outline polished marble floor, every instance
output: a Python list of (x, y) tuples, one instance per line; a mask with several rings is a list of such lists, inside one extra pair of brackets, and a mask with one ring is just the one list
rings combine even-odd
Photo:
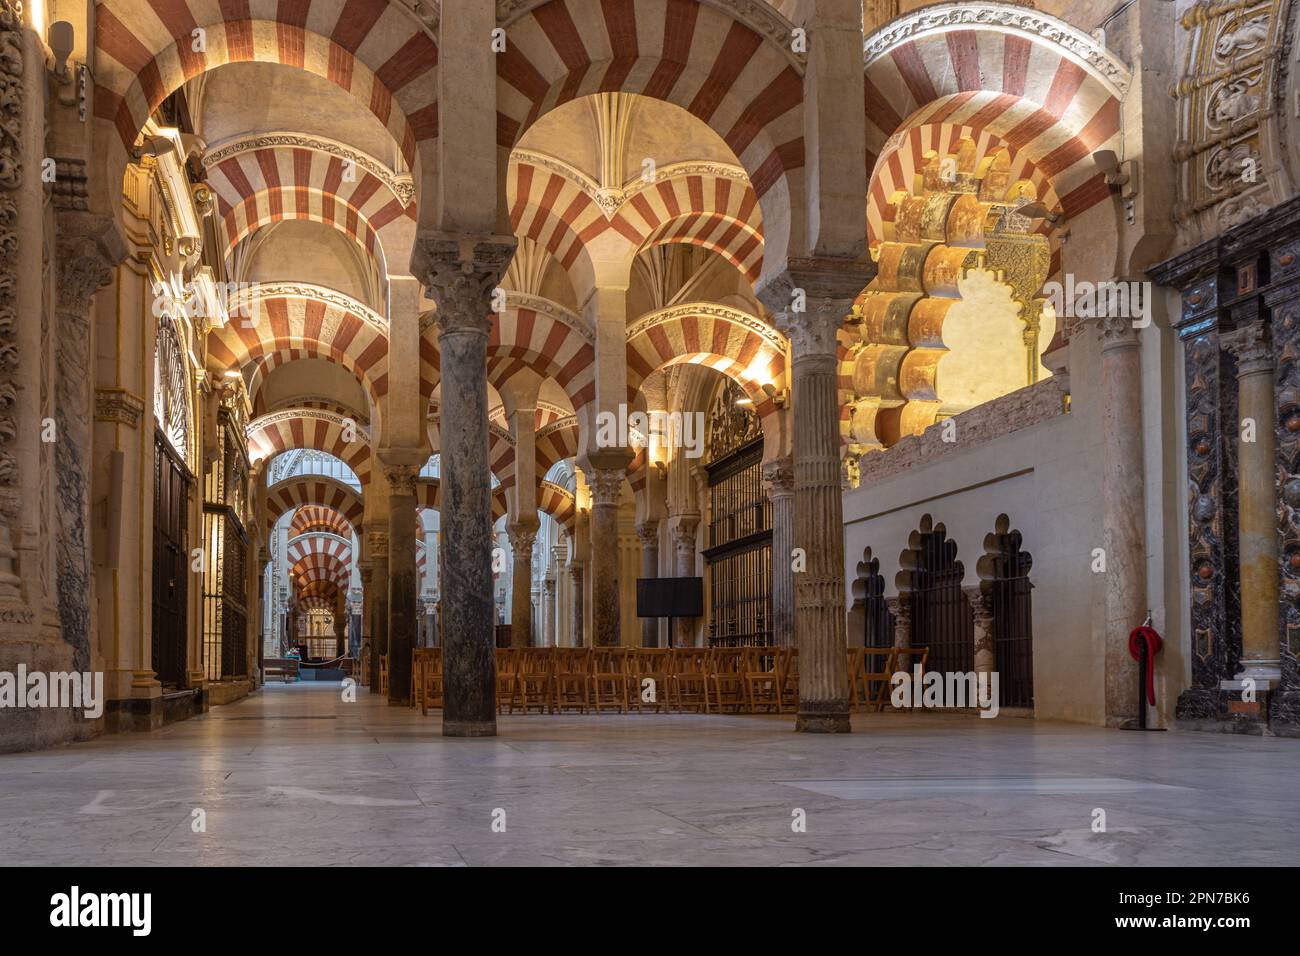
[[(43, 752), (0, 756), (0, 864), (141, 865), (827, 864), (920, 865), (992, 864), (1073, 865), (1294, 864), (1300, 857), (1300, 741), (1184, 733), (1139, 734), (1010, 718), (892, 715), (856, 716), (852, 736), (795, 735), (789, 718), (678, 715), (503, 716), (495, 739), (455, 740), (441, 738), (438, 718), (389, 707), (362, 690), (356, 702), (343, 702), (338, 685), (272, 685), (249, 698), (147, 736), (114, 736)], [(1092, 832), (1096, 809), (1105, 811), (1106, 833)], [(794, 832), (799, 810), (807, 828)]]

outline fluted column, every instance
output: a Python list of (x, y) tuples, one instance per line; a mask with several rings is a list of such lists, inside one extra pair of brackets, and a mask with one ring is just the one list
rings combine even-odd
[(92, 596), (89, 515), (93, 373), (90, 362), (92, 340), (89, 313), (94, 292), (112, 281), (113, 269), (125, 256), (125, 248), (110, 217), (65, 210), (56, 217), (58, 278), (56, 311), (55, 458), (56, 493), (59, 522), (56, 550), (56, 570), (59, 616), (63, 637), (73, 648), (73, 668), (80, 671), (89, 670), (91, 653), (90, 614)]
[(1105, 556), (1106, 623), (1105, 658), (1105, 712), (1107, 725), (1114, 726), (1136, 717), (1137, 667), (1128, 650), (1128, 633), (1144, 621), (1147, 612), (1145, 526), (1145, 508), (1140, 339), (1129, 318), (1109, 315), (1097, 321), (1102, 343), (1101, 382), (1103, 453), (1103, 544)]
[(1255, 320), (1221, 337), (1222, 344), (1236, 356), (1240, 426), (1238, 432), (1238, 549), (1242, 630), (1242, 670), (1237, 679), (1254, 678), (1260, 691), (1275, 687), (1281, 679), (1277, 518), (1276, 507), (1276, 427), (1273, 348), (1263, 320)]
[(569, 572), (571, 576), (573, 593), (573, 629), (574, 647), (585, 647), (585, 620), (584, 567), (582, 561), (575, 561), (570, 563)]
[[(700, 520), (700, 514), (692, 512), (679, 514), (671, 532), (674, 548), (675, 577), (696, 577), (696, 535)], [(673, 624), (674, 632), (670, 637), (674, 647), (692, 647), (695, 643), (694, 622), (690, 619), (676, 619)]]
[(492, 526), (488, 445), (486, 350), (491, 321), (492, 294), (515, 248), (514, 238), (427, 234), (420, 236), (412, 263), (437, 305), (442, 376), (441, 381), (442, 421), (449, 424), (441, 429), (441, 541), (443, 552), (443, 660), (445, 676), (444, 736), (495, 736), (494, 601), (490, 546), (484, 547), (484, 530)]
[[(407, 706), (411, 695), (412, 651), (415, 646), (418, 627), (418, 590), (417, 533), (419, 526), (414, 485), (420, 467), (410, 462), (394, 461), (390, 458), (383, 466), (389, 489), (388, 621), (389, 704)], [(426, 458), (421, 452), (413, 452), (410, 458)]]
[(592, 457), (592, 465), (586, 475), (592, 496), (591, 522), (593, 628), (592, 647), (618, 646), (621, 642), (620, 636), (619, 547), (618, 510), (626, 462), (623, 456), (611, 454)]
[(539, 525), (538, 519), (534, 517), (530, 520), (522, 520), (509, 526), (507, 532), (512, 551), (511, 636), (511, 647), (520, 648), (531, 646), (533, 642), (532, 588), (533, 570), (532, 564), (533, 548)]
[(762, 289), (763, 302), (777, 315), (777, 325), (790, 337), (792, 358), (793, 453), (795, 490), (794, 511), (794, 547), (802, 550), (806, 569), (795, 574), (795, 631), (799, 657), (799, 709), (795, 730), (807, 732), (849, 732), (842, 498), (840, 453), (837, 333), (855, 298), (870, 279), (870, 266), (852, 260), (800, 260)]
[[(659, 562), (659, 522), (655, 520), (647, 520), (637, 526), (637, 535), (641, 545), (642, 568), (641, 577), (648, 579), (658, 578)], [(658, 618), (645, 618), (642, 622), (642, 641), (644, 647), (658, 647)]]
[(772, 617), (774, 642), (779, 646), (793, 646), (795, 642), (794, 611), (795, 607), (794, 578), (792, 567), (792, 553), (794, 546), (794, 471), (792, 457), (786, 456), (764, 464), (763, 473), (772, 507), (772, 557), (771, 561), (772, 581)]
[(379, 693), (379, 673), (380, 657), (388, 652), (388, 614), (389, 610), (388, 593), (389, 539), (387, 531), (367, 531), (366, 538), (373, 585), (373, 597), (370, 608), (371, 620), (371, 692)]
[(995, 669), (995, 650), (994, 643), (992, 594), (979, 585), (971, 585), (963, 588), (973, 614), (973, 641), (974, 645), (973, 654), (974, 667), (977, 673), (992, 673)]
[(542, 605), (543, 633), (541, 642), (543, 646), (552, 647), (556, 645), (555, 615), (557, 582), (554, 578), (550, 577), (543, 580)]

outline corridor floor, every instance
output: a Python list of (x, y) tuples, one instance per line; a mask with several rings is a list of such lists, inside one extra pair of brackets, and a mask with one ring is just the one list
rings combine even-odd
[[(361, 688), (356, 703), (344, 702), (338, 684), (270, 686), (242, 701), (151, 735), (113, 736), (49, 751), (0, 756), (0, 861), (5, 864), (130, 865), (838, 864), (1223, 865), (1292, 864), (1300, 857), (1300, 741), (1183, 733), (1131, 733), (1010, 718), (859, 715), (852, 736), (796, 736), (790, 717), (613, 715), (501, 717), (496, 739), (453, 740), (440, 737), (439, 718), (388, 707)], [(1105, 813), (1105, 833), (1092, 832), (1098, 809)]]

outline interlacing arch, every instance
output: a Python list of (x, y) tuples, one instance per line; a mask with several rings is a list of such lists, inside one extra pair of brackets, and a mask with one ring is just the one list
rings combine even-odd
[(1128, 69), (1088, 35), (1049, 15), (1009, 4), (968, 4), (946, 3), (908, 12), (866, 39), (865, 105), (867, 121), (868, 168), (878, 168), (913, 127), (941, 124), (966, 127), (977, 136), (987, 132), (1016, 150), (1054, 182), (1063, 204), (1075, 214), (1109, 195), (1091, 155), (1119, 134), (1120, 102), (1129, 84)]
[(758, 199), (742, 167), (712, 162), (679, 162), (656, 169), (653, 179), (636, 178), (618, 191), (603, 190), (592, 177), (562, 160), (529, 150), (514, 150), (507, 195), (514, 232), (546, 249), (580, 286), (590, 281), (590, 265), (581, 259), (588, 245), (607, 232), (615, 232), (636, 252), (667, 242), (686, 242), (716, 251), (755, 284), (761, 272), (763, 257), (762, 215)]
[(345, 483), (329, 477), (316, 475), (299, 475), (276, 483), (269, 488), (266, 495), (265, 520), (268, 535), (284, 513), (315, 506), (341, 515), (359, 537), (363, 532), (364, 503), (360, 495), (351, 487)]
[[(426, 478), (419, 478), (416, 483), (416, 498), (417, 508), (441, 511), (440, 498), (440, 483), (438, 479)], [(492, 519), (494, 523), (508, 512), (508, 503), (504, 487), (492, 488), (491, 499)]]
[[(788, 32), (778, 38), (767, 36), (724, 10), (692, 0), (625, 0), (621, 3), (592, 0), (555, 0), (525, 7), (506, 18), (507, 47), (498, 57), (498, 145), (511, 150), (528, 128), (550, 109), (591, 93), (617, 91), (640, 94), (677, 104), (713, 128), (741, 160), (759, 197), (804, 164), (802, 62), (792, 51)], [(789, 28), (774, 9), (764, 12), (767, 22)], [(788, 193), (797, 194), (798, 184), (791, 183)]]
[(309, 505), (298, 508), (294, 513), (289, 525), (288, 533), (290, 537), (317, 532), (325, 532), (349, 539), (353, 533), (353, 528), (347, 519), (335, 509), (316, 505)]
[(575, 414), (557, 419), (538, 429), (535, 439), (536, 473), (540, 476), (545, 476), (558, 461), (570, 461), (577, 456), (579, 448), (579, 424)]
[(301, 585), (308, 585), (315, 581), (326, 582), (332, 585), (340, 592), (346, 591), (350, 575), (350, 568), (339, 557), (318, 552), (304, 555), (289, 563), (290, 572)]
[(255, 463), (292, 449), (310, 449), (331, 454), (346, 463), (356, 475), (364, 491), (370, 481), (372, 466), (369, 436), (359, 425), (332, 413), (309, 409), (290, 409), (265, 415), (253, 420), (248, 427), (249, 457)]
[(500, 314), (490, 330), (487, 353), (489, 382), (499, 389), (521, 369), (528, 368), (545, 378), (552, 378), (563, 390), (576, 410), (588, 404), (595, 396), (595, 355), (594, 338), (575, 314), (550, 300), (515, 292), (506, 292), (506, 310)]
[(171, 92), (205, 71), (233, 62), (271, 62), (300, 68), (332, 82), (363, 105), (387, 128), (408, 165), (418, 170), (417, 151), (425, 158), (424, 167), (431, 169), (434, 159), (432, 145), (438, 134), (436, 77), (437, 47), (431, 31), (402, 5), (380, 0), (282, 0), (255, 4), (247, 0), (109, 0), (96, 5), (95, 114), (114, 124), (128, 151), (146, 121)]
[(231, 319), (226, 325), (212, 330), (209, 336), (209, 362), (225, 370), (247, 371), (248, 394), (257, 402), (261, 385), (273, 369), (298, 358), (319, 358), (334, 361), (350, 371), (364, 388), (371, 402), (370, 417), (375, 419), (388, 388), (388, 338), (386, 321), (361, 303), (345, 294), (306, 283), (260, 283), (239, 295), (230, 303)]
[(697, 302), (671, 306), (646, 315), (628, 327), (627, 348), (629, 402), (634, 397), (647, 377), (662, 368), (679, 363), (702, 364), (735, 379), (753, 401), (756, 413), (764, 420), (778, 409), (774, 400), (762, 386), (769, 385), (775, 394), (785, 387), (788, 349), (784, 336), (761, 319), (735, 308), (711, 303)]
[(569, 534), (574, 534), (577, 513), (575, 496), (559, 485), (543, 479), (539, 484), (537, 503), (538, 509), (552, 518)]
[(340, 563), (346, 568), (351, 567), (352, 549), (350, 538), (327, 532), (307, 532), (290, 538), (287, 543), (286, 553), (289, 564), (295, 568), (304, 560), (318, 556), (323, 564)]

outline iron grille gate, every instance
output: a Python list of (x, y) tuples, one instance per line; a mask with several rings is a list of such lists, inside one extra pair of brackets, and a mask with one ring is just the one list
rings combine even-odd
[(995, 561), (995, 578), (993, 584), (993, 634), (995, 657), (995, 668), (999, 675), (1000, 707), (1033, 707), (1032, 625), (1031, 584), (1029, 577), (1032, 560), (1029, 554), (1021, 550), (1022, 540), (1018, 531), (998, 535), (998, 551)]
[(210, 681), (248, 676), (246, 582), (247, 538), (240, 524), (226, 506), (204, 504), (205, 535), (209, 550), (204, 585), (204, 649), (206, 673)]
[(709, 547), (704, 553), (708, 568), (710, 591), (709, 646), (717, 647), (767, 646), (773, 643), (771, 600), (771, 504), (761, 483), (762, 438), (730, 453), (707, 466), (710, 501)]
[[(890, 610), (885, 595), (885, 580), (878, 570), (878, 561), (872, 558), (872, 572), (865, 577), (864, 626), (864, 636), (863, 647), (868, 648), (890, 648), (894, 646), (896, 621)], [(866, 662), (868, 671), (873, 670), (885, 663), (882, 658), (874, 657)], [(879, 682), (870, 682), (869, 693), (874, 696), (879, 690)]]
[(913, 627), (912, 644), (929, 648), (926, 670), (945, 672), (970, 672), (974, 670), (974, 623), (972, 610), (962, 588), (964, 569), (961, 562), (956, 560), (957, 546), (946, 538), (946, 532), (940, 528), (923, 534), (917, 578), (919, 587), (913, 596)]
[(188, 502), (192, 478), (161, 430), (155, 429), (152, 604), (152, 668), (163, 686), (180, 687), (187, 683), (187, 623), (189, 564), (187, 541)]

